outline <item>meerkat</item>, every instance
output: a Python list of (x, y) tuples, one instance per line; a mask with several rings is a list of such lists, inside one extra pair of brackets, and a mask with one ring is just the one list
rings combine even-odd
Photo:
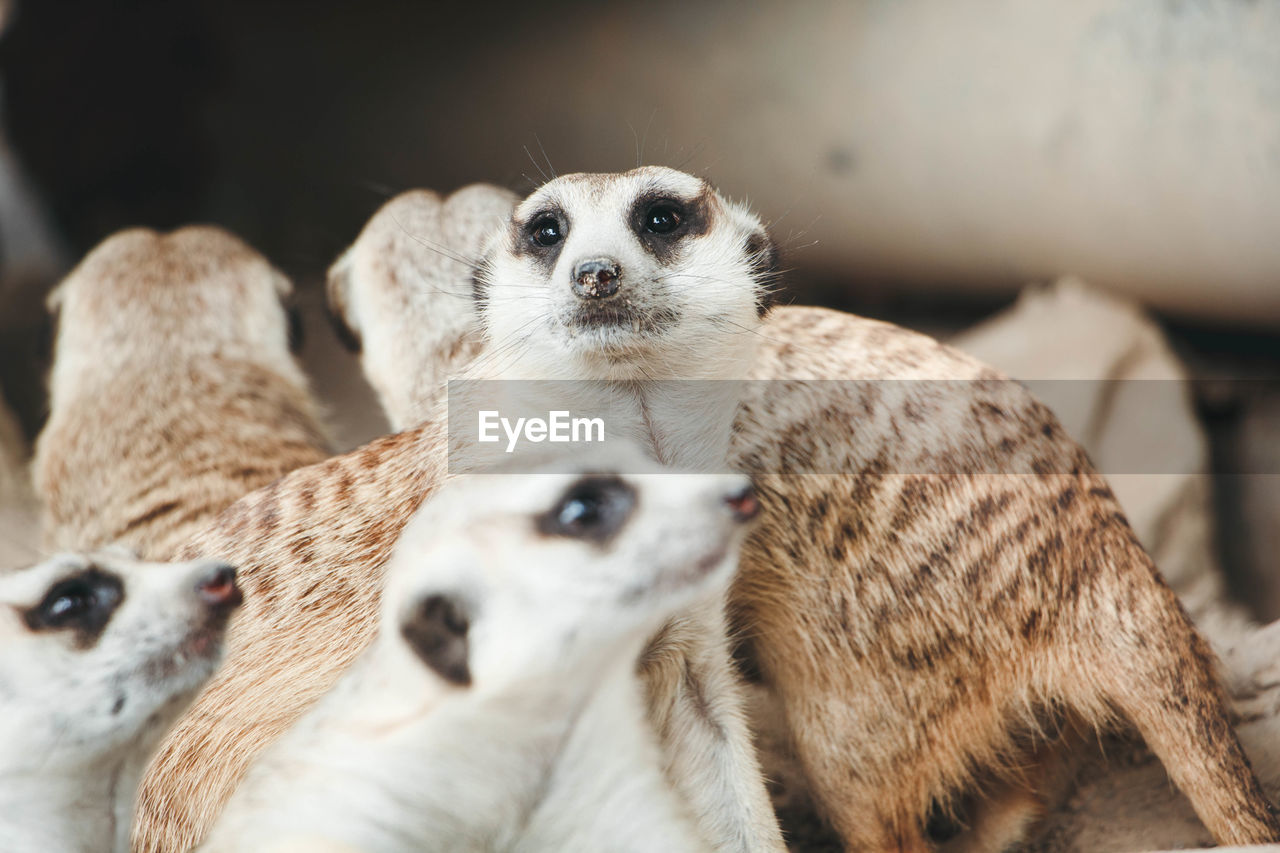
[[(518, 199), (511, 191), (485, 185), (473, 185), (444, 198), (425, 190), (403, 193), (381, 207), (363, 229), (360, 237), (331, 267), (326, 281), (330, 313), (341, 340), (369, 366), (368, 374), (395, 431), (417, 426), (436, 410), (450, 365), (469, 363), (484, 347), (472, 305), (471, 272), (487, 235), (504, 222)], [(360, 330), (368, 325), (379, 333), (366, 339)], [(398, 373), (403, 365), (416, 365), (411, 376)], [(358, 289), (349, 286), (354, 280), (363, 284)]]
[(216, 667), (227, 619), (240, 600), (233, 567), (217, 561), (201, 560), (179, 565), (144, 563), (115, 550), (97, 553), (57, 555), (34, 567), (0, 574), (0, 693), (4, 706), (0, 730), (0, 832), (5, 849), (17, 853), (127, 851), (135, 794), (144, 764), (161, 735)]
[[(329, 277), (330, 306), (339, 322), (366, 345), (360, 354), (381, 395), (392, 402), (388, 409), (393, 425), (409, 424), (436, 398), (449, 364), (462, 364), (479, 351), (471, 302), (458, 303), (458, 279), (470, 274), (460, 261), (479, 258), (480, 237), (503, 225), (514, 198), (508, 192), (476, 185), (442, 200), (433, 194), (409, 193), (392, 200), (368, 224), (355, 244), (334, 264)], [(718, 850), (781, 849), (782, 843), (741, 708), (721, 602), (714, 602), (674, 621), (655, 637), (644, 658), (651, 722), (660, 735), (669, 778), (694, 807)], [(666, 435), (669, 454), (653, 453), (660, 461), (701, 468), (724, 468), (707, 460), (727, 452), (727, 438), (704, 431), (709, 418), (686, 435)], [(629, 433), (658, 418), (674, 425), (682, 423), (670, 414), (678, 401), (651, 409), (644, 400), (628, 401), (622, 416), (633, 423)], [(468, 470), (495, 462), (471, 444), (463, 456), (450, 452), (450, 471)], [(723, 242), (759, 238), (763, 229), (743, 212), (740, 233), (725, 236)], [(411, 381), (392, 368), (415, 362), (404, 356), (423, 357), (439, 368), (432, 374), (413, 368)], [(727, 356), (691, 347), (682, 356), (694, 362), (712, 362)], [(398, 331), (414, 336), (425, 348), (396, 342), (385, 326), (404, 321)], [(480, 209), (486, 214), (451, 223), (451, 212)], [(732, 416), (733, 400), (726, 395), (719, 401), (725, 418)], [(430, 317), (431, 329), (413, 331), (412, 320)], [(709, 257), (725, 256), (727, 248), (717, 244), (706, 247)], [(479, 375), (513, 378), (494, 367)], [(419, 229), (405, 234), (406, 223), (417, 223)], [(422, 376), (435, 382), (423, 389)]]
[[(478, 318), (493, 352), (560, 377), (577, 368), (590, 378), (681, 377), (681, 360), (652, 359), (664, 346), (740, 352), (747, 340), (757, 348), (733, 377), (776, 381), (744, 383), (727, 456), (734, 467), (758, 472), (764, 519), (747, 544), (730, 602), (751, 670), (781, 701), (795, 749), (822, 810), (851, 849), (926, 849), (925, 816), (951, 802), (984, 771), (1031, 783), (1011, 769), (1028, 758), (1018, 744), (1058, 711), (1104, 728), (1120, 717), (1137, 728), (1219, 842), (1252, 843), (1280, 838), (1280, 825), (1230, 727), (1212, 656), (1130, 530), (1111, 491), (1047, 409), (997, 372), (924, 336), (872, 321), (821, 309), (768, 308), (767, 252), (697, 179), (649, 168), (618, 176), (576, 175), (553, 180), (516, 207), (508, 225), (492, 237), (476, 278)], [(1036, 815), (1037, 799), (1013, 786), (1022, 817), (1008, 820), (1013, 841)], [(708, 322), (709, 304), (684, 309), (701, 296), (735, 324)], [(649, 448), (660, 454), (665, 435), (655, 428)], [(733, 246), (737, 255), (712, 255), (708, 245)], [(693, 375), (708, 376), (707, 362), (695, 360)], [(741, 322), (753, 310), (761, 321)]]
[(391, 557), (378, 637), (335, 687), (252, 768), (202, 850), (217, 853), (266, 844), (304, 832), (370, 851), (710, 851), (684, 801), (666, 781), (646, 711), (637, 663), (649, 638), (668, 620), (697, 601), (725, 597), (736, 559), (736, 544), (757, 507), (748, 479), (740, 475), (681, 475), (612, 451), (536, 468), (531, 473), (471, 475), (446, 484), (408, 523)]
[(117, 542), (150, 557), (165, 558), (234, 500), (295, 468), (324, 459), (326, 440), (304, 376), (291, 355), (286, 300), (292, 292), (291, 282), (251, 248), (217, 227), (187, 227), (166, 235), (140, 229), (117, 233), (98, 246), (51, 293), (47, 302), (57, 318), (54, 361), (50, 377), (50, 417), (37, 442), (33, 473), (43, 512), (45, 545), (50, 548), (90, 548)]

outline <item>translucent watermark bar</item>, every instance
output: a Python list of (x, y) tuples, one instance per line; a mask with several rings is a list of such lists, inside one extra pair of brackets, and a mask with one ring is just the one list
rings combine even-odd
[[(659, 459), (702, 441), (722, 466), (752, 474), (852, 475), (1072, 474), (1091, 467), (1105, 475), (1184, 475), (1209, 473), (1207, 449), (1191, 413), (1190, 386), (1181, 380), (820, 380), (700, 381), (666, 380), (636, 383), (593, 381), (451, 381), (447, 391), (450, 472), (479, 471), (497, 464), (507, 472), (544, 463), (550, 452), (602, 452), (614, 443), (639, 444)], [(1279, 452), (1244, 465), (1227, 458), (1217, 458), (1215, 474), (1280, 474)], [(1241, 397), (1280, 391), (1280, 380), (1242, 380), (1230, 392)], [(1087, 459), (1079, 448), (1087, 445), (1097, 458)]]

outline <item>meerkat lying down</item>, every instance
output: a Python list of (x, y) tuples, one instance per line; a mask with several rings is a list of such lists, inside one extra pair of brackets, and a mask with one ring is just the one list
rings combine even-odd
[(743, 528), (757, 507), (748, 480), (740, 475), (680, 475), (634, 458), (599, 454), (530, 473), (470, 476), (445, 485), (408, 523), (391, 559), (378, 637), (335, 687), (254, 766), (225, 811), (203, 850), (236, 852), (306, 833), (369, 851), (710, 851), (680, 798), (662, 775), (655, 736), (648, 725), (637, 662), (649, 638), (667, 621), (697, 601), (724, 602)]
[(190, 226), (164, 236), (142, 229), (120, 232), (93, 250), (50, 295), (48, 302), (56, 317), (55, 357), (50, 379), (50, 417), (37, 442), (33, 473), (43, 512), (45, 545), (52, 549), (94, 547), (117, 542), (162, 560), (234, 500), (297, 467), (323, 459), (326, 443), (307, 384), (290, 351), (289, 321), (283, 301), (293, 292), (290, 282), (255, 251), (219, 228)]
[[(1280, 840), (1280, 825), (1231, 729), (1211, 654), (1135, 539), (1108, 487), (1046, 409), (999, 373), (923, 336), (881, 323), (819, 309), (767, 308), (772, 282), (763, 230), (697, 178), (648, 167), (621, 175), (570, 175), (551, 182), (523, 201), (489, 241), (476, 276), (477, 318), (491, 349), (455, 375), (607, 379), (644, 412), (650, 451), (660, 458), (714, 458), (714, 435), (689, 430), (689, 400), (670, 399), (656, 378), (844, 379), (859, 382), (745, 382), (732, 426), (728, 461), (741, 470), (758, 471), (764, 516), (747, 543), (731, 602), (751, 666), (780, 700), (798, 757), (823, 811), (851, 849), (925, 849), (924, 817), (967, 791), (980, 771), (1009, 778), (1007, 801), (990, 808), (1008, 828), (999, 844), (1016, 840), (1038, 812), (1034, 773), (1011, 770), (1035, 759), (1017, 745), (1060, 711), (1100, 728), (1120, 717), (1137, 728), (1219, 842), (1250, 843)], [(339, 312), (367, 343), (379, 336), (381, 316), (367, 295), (405, 284), (338, 268)], [(439, 365), (380, 365), (364, 360), (376, 389)], [(417, 342), (418, 350), (450, 351), (446, 341)], [(788, 469), (827, 476), (787, 476)], [(413, 415), (389, 411), (394, 423)]]
[(121, 553), (93, 554), (60, 554), (34, 567), (0, 575), (0, 754), (0, 846), (13, 853), (92, 853), (129, 850), (129, 826), (142, 769), (160, 737), (216, 667), (227, 617), (240, 601), (233, 567), (207, 559), (179, 565), (143, 563)]

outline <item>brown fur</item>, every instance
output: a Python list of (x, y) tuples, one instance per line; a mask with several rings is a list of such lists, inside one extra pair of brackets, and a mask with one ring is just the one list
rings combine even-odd
[(122, 232), (99, 245), (54, 292), (49, 301), (59, 316), (50, 418), (37, 443), (33, 477), (43, 505), (45, 545), (51, 549), (96, 548), (109, 543), (123, 543), (152, 558), (164, 559), (230, 503), (292, 469), (324, 458), (326, 442), (304, 379), (288, 351), (286, 314), (280, 300), (292, 292), (288, 281), (253, 250), (221, 229), (194, 226), (164, 236), (142, 230)]
[[(836, 476), (762, 476), (764, 518), (748, 546), (734, 597), (736, 615), (764, 680), (776, 690), (810, 783), (827, 815), (853, 849), (924, 849), (923, 816), (972, 784), (979, 770), (1012, 776), (1025, 734), (1048, 712), (1065, 709), (1094, 724), (1108, 725), (1117, 713), (1137, 726), (1220, 841), (1274, 840), (1280, 831), (1230, 728), (1209, 653), (1135, 539), (1104, 482), (1045, 409), (993, 372), (923, 336), (846, 315), (814, 309), (779, 309), (768, 317), (755, 378), (984, 378), (956, 416), (970, 428), (945, 432), (927, 427), (946, 400), (910, 395), (887, 409), (842, 384), (808, 398), (773, 399), (775, 385), (760, 385), (742, 410), (735, 436), (735, 460), (747, 467), (778, 468), (781, 453), (812, 467), (853, 472)], [(241, 564), (247, 604), (234, 627), (227, 666), (165, 745), (143, 794), (137, 839), (141, 850), (179, 850), (201, 837), (249, 761), (323, 690), (367, 640), (387, 549), (410, 512), (443, 474), (441, 427), (430, 423), (292, 475), (230, 508), (190, 549), (219, 552)], [(1015, 475), (916, 475), (966, 450), (999, 451), (1039, 473)]]
[[(914, 383), (886, 408), (874, 384), (828, 383), (823, 393), (775, 400), (778, 383), (755, 383), (734, 427), (737, 465), (782, 471), (785, 453), (796, 459), (832, 454), (817, 470), (857, 472), (835, 476), (764, 476), (757, 479), (764, 512), (746, 550), (733, 601), (764, 678), (781, 696), (795, 745), (823, 809), (852, 849), (925, 849), (922, 821), (933, 805), (969, 787), (977, 771), (1016, 767), (1021, 759), (1014, 739), (1045, 713), (1066, 708), (1095, 726), (1108, 724), (1117, 713), (1137, 727), (1219, 840), (1236, 844), (1275, 840), (1280, 828), (1232, 732), (1209, 650), (1133, 535), (1108, 487), (1046, 409), (997, 373), (927, 338), (883, 324), (818, 309), (781, 309), (771, 316), (754, 378), (969, 379), (964, 400), (936, 383)], [(895, 473), (945, 470), (948, 461), (989, 453), (994, 446), (1017, 474)], [(927, 427), (931, 422), (964, 424), (952, 431)]]
[(384, 565), (405, 521), (445, 475), (444, 433), (436, 424), (429, 424), (412, 431), (389, 436), (347, 454), (299, 470), (235, 503), (181, 553), (216, 553), (236, 562), (245, 603), (231, 625), (223, 666), (161, 746), (140, 791), (134, 845), (140, 851), (184, 851), (202, 839), (252, 759), (303, 713), (336, 679), (374, 634)]
[[(732, 604), (738, 627), (766, 683), (777, 693), (808, 780), (826, 814), (852, 848), (922, 848), (924, 816), (970, 790), (979, 779), (1006, 795), (979, 816), (986, 838), (1016, 839), (1043, 807), (1031, 790), (1035, 770), (1014, 769), (1054, 757), (1036, 744), (1042, 723), (1065, 712), (1088, 725), (1107, 726), (1117, 714), (1137, 726), (1220, 840), (1272, 840), (1280, 828), (1231, 732), (1209, 652), (1134, 536), (1110, 490), (1047, 409), (995, 371), (927, 338), (884, 324), (819, 309), (784, 308), (767, 317), (752, 377), (767, 382), (750, 383), (735, 426), (731, 464), (750, 472), (811, 471), (846, 473), (759, 477), (766, 512), (746, 551)], [(385, 386), (417, 371), (404, 361), (395, 370), (364, 360), (365, 373)], [(394, 325), (367, 321), (366, 336), (395, 335)], [(996, 474), (928, 473), (964, 469), (967, 461)], [(801, 386), (778, 380), (845, 380)], [(397, 401), (381, 395), (394, 418)]]

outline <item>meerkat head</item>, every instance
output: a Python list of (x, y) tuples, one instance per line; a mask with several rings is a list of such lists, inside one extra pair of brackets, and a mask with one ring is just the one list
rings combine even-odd
[(329, 267), (326, 289), (330, 317), (340, 340), (360, 357), (365, 375), (374, 387), (396, 428), (412, 427), (448, 377), (472, 359), (483, 348), (483, 336), (479, 334), (471, 292), (472, 271), (487, 237), (507, 220), (518, 199), (510, 190), (478, 183), (461, 189), (443, 199), (431, 191), (417, 190), (402, 193), (383, 205), (366, 225), (355, 242)]
[(680, 610), (701, 599), (724, 592), (737, 563), (737, 550), (746, 522), (756, 514), (756, 502), (748, 479), (741, 475), (679, 474), (652, 464), (637, 452), (620, 465), (618, 454), (591, 456), (521, 474), (484, 474), (458, 478), (432, 497), (410, 522), (394, 552), (384, 619), (384, 635), (396, 630), (407, 648), (449, 684), (494, 691), (575, 671), (594, 654), (607, 654), (631, 641), (641, 642)]
[(6, 770), (55, 770), (89, 766), (99, 759), (143, 746), (145, 741), (162, 734), (213, 671), (219, 659), (225, 624), (240, 600), (232, 566), (208, 560), (177, 564), (144, 563), (115, 551), (90, 555), (62, 554), (36, 566), (0, 576), (0, 701), (5, 709), (0, 727), (6, 747), (0, 754)]
[(507, 227), (494, 234), (477, 269), (474, 290), (482, 324), (495, 352), (520, 361), (520, 370), (537, 372), (537, 378), (631, 379), (644, 377), (697, 378), (720, 376), (726, 364), (740, 364), (738, 342), (746, 343), (770, 303), (777, 255), (761, 221), (744, 206), (728, 201), (700, 178), (664, 167), (646, 167), (620, 174), (575, 174), (557, 178), (539, 188), (516, 208)]
[(55, 319), (53, 391), (90, 369), (118, 370), (124, 367), (171, 363), (188, 357), (215, 356), (269, 360), (289, 365), (301, 328), (291, 310), (292, 283), (257, 252), (221, 228), (194, 225), (163, 235), (143, 228), (119, 232), (98, 245), (50, 294), (46, 302)]

